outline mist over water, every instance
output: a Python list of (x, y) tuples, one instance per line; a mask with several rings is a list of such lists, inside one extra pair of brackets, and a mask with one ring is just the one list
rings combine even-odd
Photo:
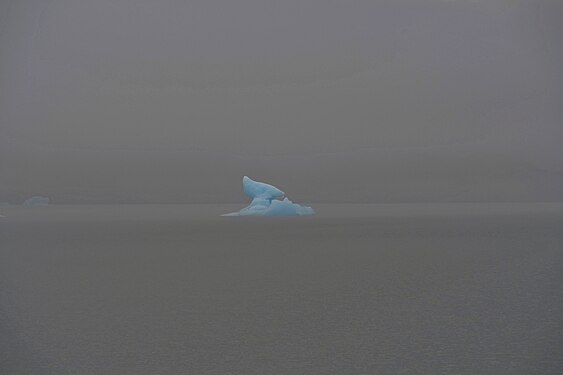
[(218, 2), (198, 1), (38, 1), (2, 1), (0, 12), (0, 201), (19, 203), (31, 195), (50, 196), (55, 203), (208, 202), (243, 202), (238, 182), (244, 174), (267, 180), (295, 193), (297, 200), (331, 202), (388, 202), (561, 201), (563, 197), (563, 125), (563, 81), (562, 6), (560, 1), (394, 1), (360, 2), (290, 1), (272, 5), (256, 1)]

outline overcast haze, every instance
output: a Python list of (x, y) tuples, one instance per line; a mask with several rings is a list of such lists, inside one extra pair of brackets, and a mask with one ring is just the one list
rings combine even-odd
[(125, 0), (0, 1), (0, 201), (18, 203), (30, 195), (47, 195), (56, 203), (137, 202), (242, 202), (241, 178), (244, 174), (276, 185), (300, 202), (563, 201), (563, 5), (562, 1), (323, 1), (157, 1)]

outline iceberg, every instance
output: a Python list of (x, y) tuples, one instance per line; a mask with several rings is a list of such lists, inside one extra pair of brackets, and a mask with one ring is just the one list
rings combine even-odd
[(311, 207), (303, 206), (293, 202), (286, 197), (284, 197), (285, 193), (281, 190), (272, 185), (266, 183), (255, 181), (244, 175), (242, 181), (244, 193), (252, 199), (251, 203), (237, 212), (224, 214), (221, 216), (296, 216), (313, 215), (314, 211)]
[(25, 206), (44, 206), (49, 204), (50, 200), (48, 197), (37, 196), (33, 196), (24, 201), (23, 204)]

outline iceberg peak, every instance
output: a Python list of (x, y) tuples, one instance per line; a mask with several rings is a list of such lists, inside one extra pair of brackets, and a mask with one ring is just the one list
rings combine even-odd
[(268, 199), (281, 198), (286, 194), (284, 192), (272, 185), (266, 183), (255, 181), (248, 177), (249, 176), (244, 176), (242, 180), (243, 188), (245, 194), (251, 198), (263, 198)]

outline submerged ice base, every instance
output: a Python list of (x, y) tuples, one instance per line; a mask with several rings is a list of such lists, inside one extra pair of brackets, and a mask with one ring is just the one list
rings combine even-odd
[(251, 204), (237, 212), (221, 215), (224, 216), (295, 216), (314, 215), (314, 210), (310, 207), (300, 205), (291, 201), (287, 197), (281, 200), (285, 193), (279, 189), (271, 185), (264, 183), (255, 181), (244, 175), (243, 180), (243, 189), (246, 195), (252, 198)]

